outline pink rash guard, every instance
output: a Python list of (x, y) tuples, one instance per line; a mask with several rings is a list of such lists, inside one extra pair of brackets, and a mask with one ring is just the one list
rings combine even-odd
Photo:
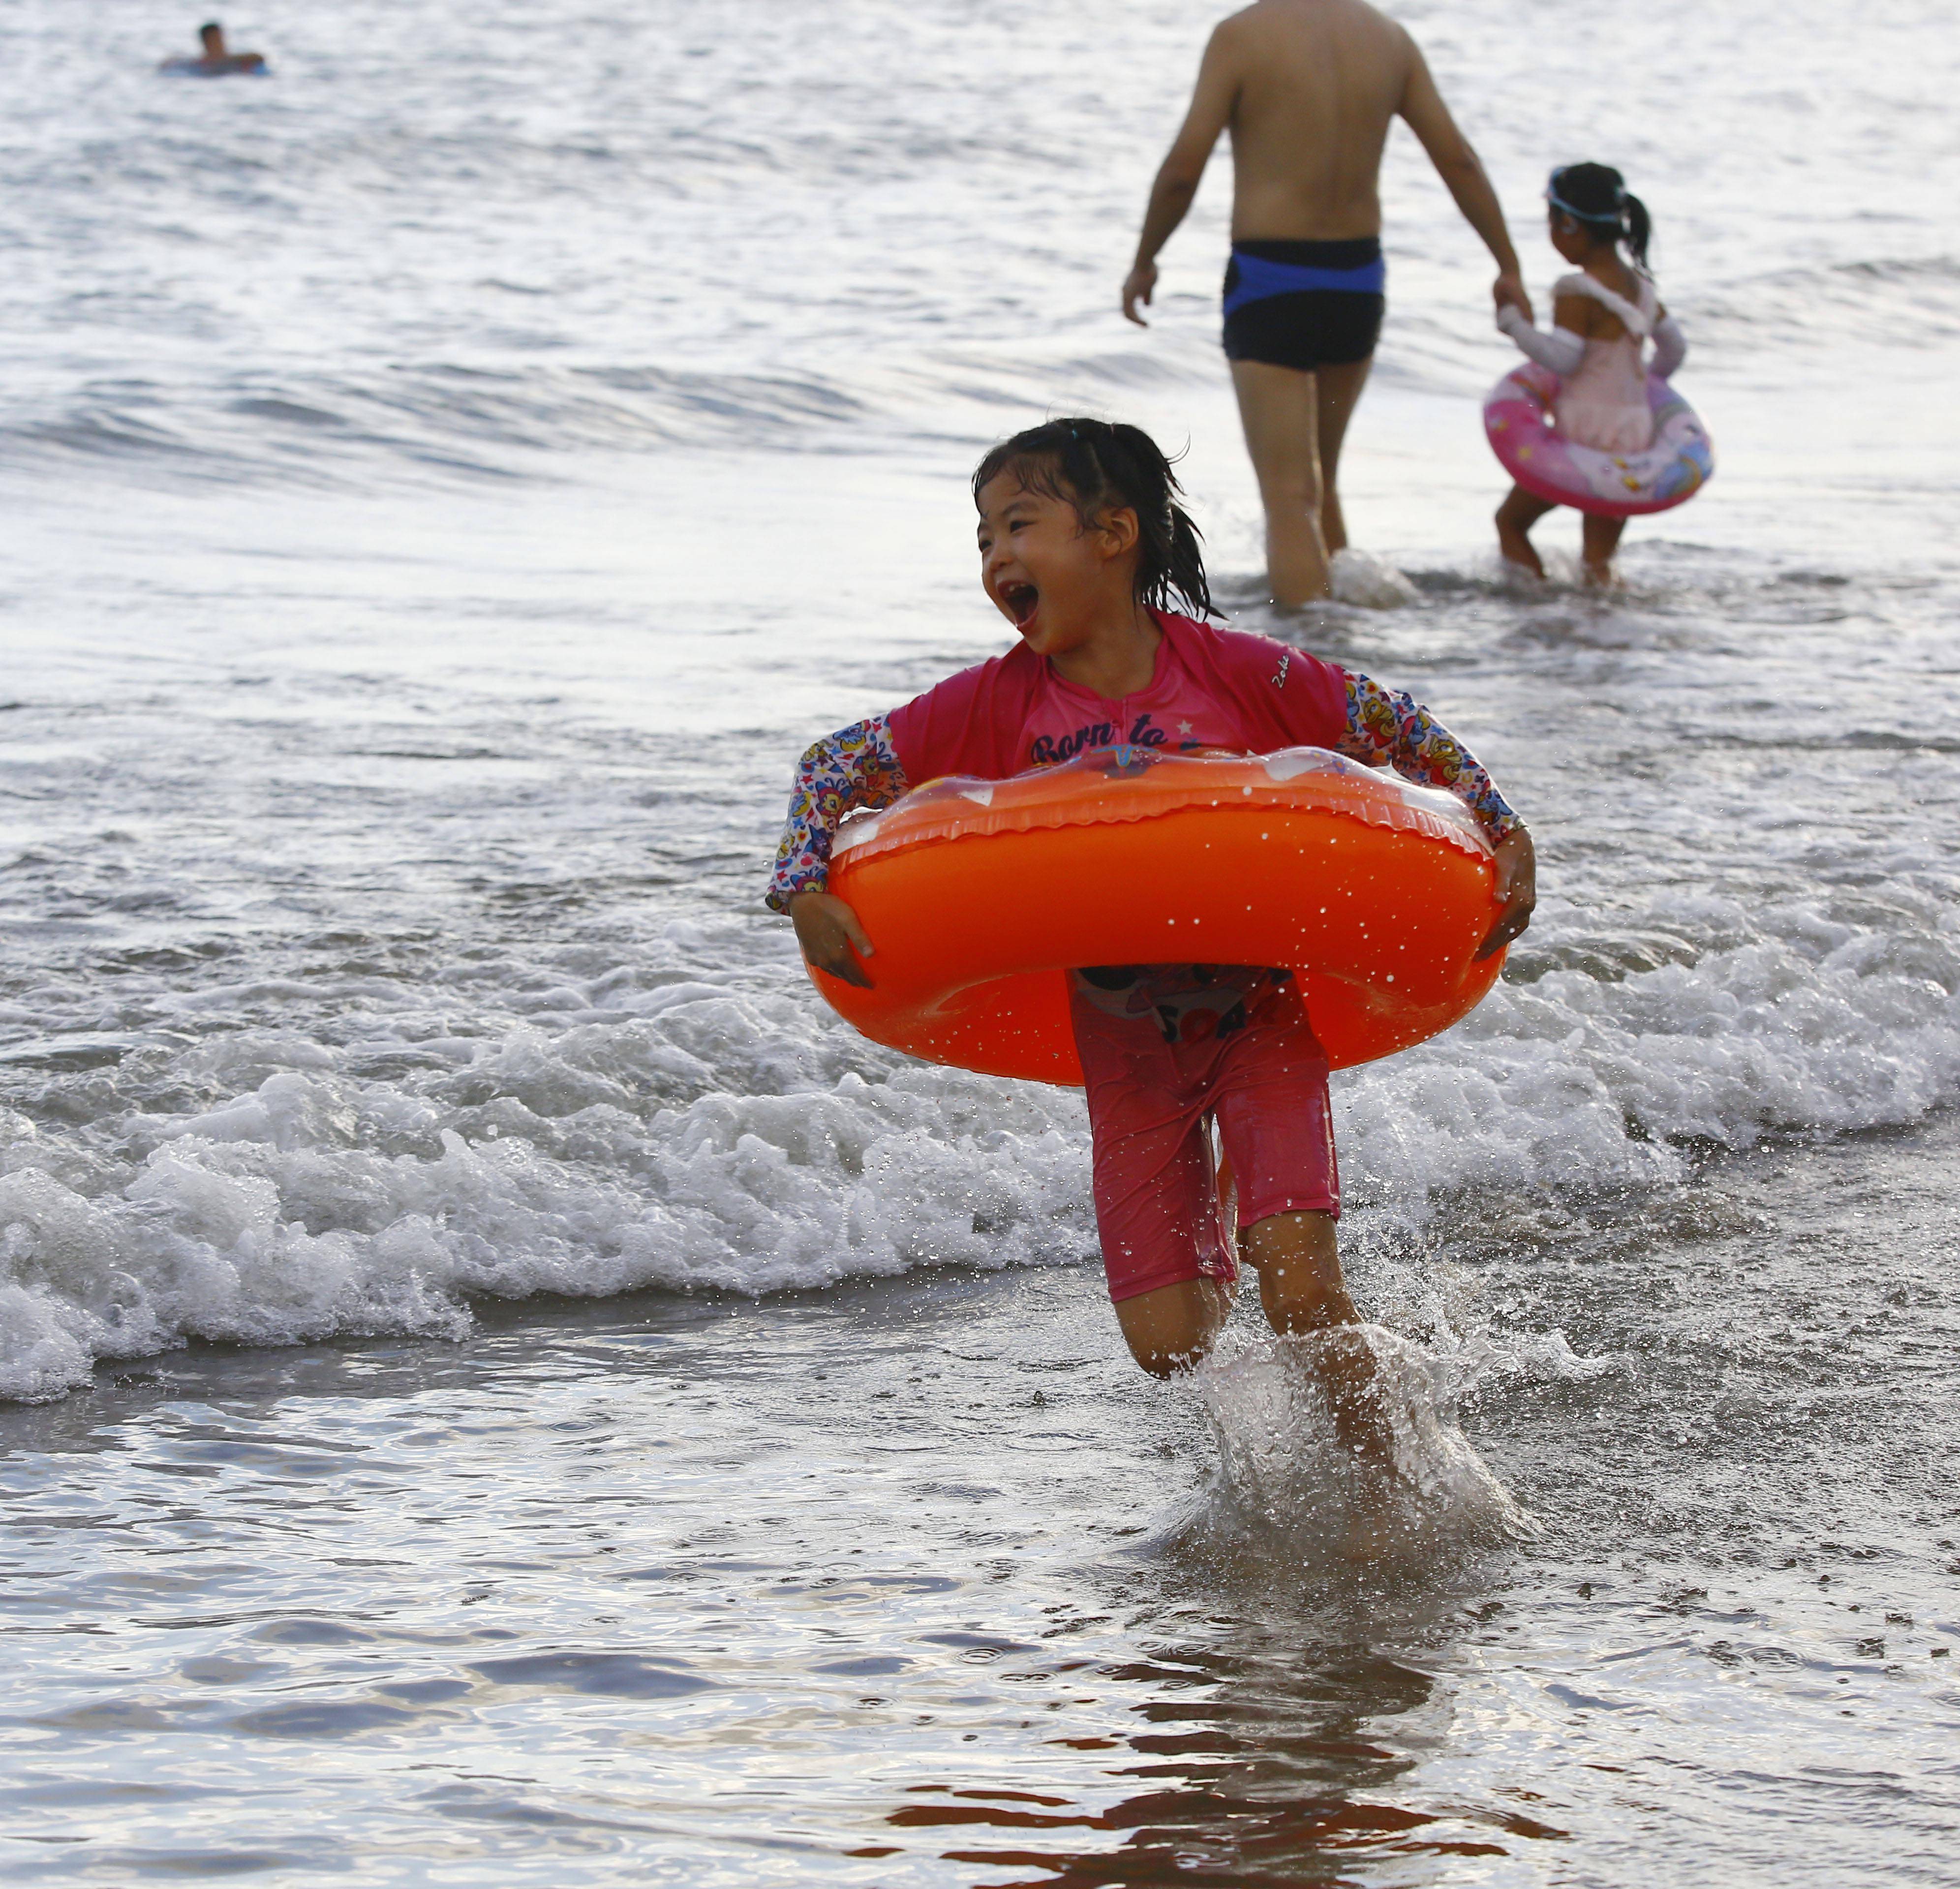
[(1314, 657), (1260, 638), (1166, 614), (1157, 618), (1163, 634), (1150, 683), (1142, 691), (1113, 702), (1064, 679), (1024, 645), (951, 678), (888, 716), (892, 743), (908, 781), (915, 783), (950, 774), (997, 778), (1068, 760), (1084, 752), (1125, 743), (1181, 752), (1211, 748), (1258, 753), (1298, 745), (1332, 748), (1348, 731), (1344, 673)]
[(766, 902), (781, 912), (797, 892), (825, 888), (835, 831), (848, 813), (887, 806), (911, 787), (950, 774), (998, 780), (1099, 747), (1132, 743), (1178, 752), (1208, 747), (1260, 753), (1293, 746), (1319, 746), (1456, 794), (1496, 841), (1520, 823), (1486, 772), (1436, 719), (1407, 695), (1263, 637), (1214, 628), (1161, 612), (1155, 618), (1163, 634), (1150, 684), (1136, 695), (1112, 702), (1065, 681), (1024, 644), (953, 677), (890, 714), (875, 715), (814, 743), (800, 759)]

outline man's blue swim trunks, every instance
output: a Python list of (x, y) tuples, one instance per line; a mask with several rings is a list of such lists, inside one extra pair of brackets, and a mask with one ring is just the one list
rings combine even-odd
[(1228, 358), (1262, 362), (1304, 371), (1367, 360), (1375, 349), (1385, 309), (1386, 268), (1378, 237), (1335, 240), (1243, 240), (1234, 244), (1223, 283), (1223, 348)]

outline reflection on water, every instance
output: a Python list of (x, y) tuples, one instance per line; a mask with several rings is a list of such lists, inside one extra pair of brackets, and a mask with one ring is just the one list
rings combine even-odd
[(1367, 1858), (1509, 1854), (1493, 1834), (1547, 1839), (1565, 1833), (1512, 1812), (1456, 1813), (1408, 1808), (1394, 1801), (1396, 1786), (1419, 1763), (1419, 1749), (1446, 1730), (1447, 1709), (1433, 1673), (1359, 1642), (1280, 1643), (1268, 1628), (1242, 1627), (1230, 1645), (1164, 1650), (1155, 1658), (1114, 1669), (1109, 1675), (1146, 1685), (1159, 1696), (1135, 1710), (1145, 1729), (1115, 1739), (1075, 1741), (1125, 1793), (1091, 1814), (1065, 1798), (940, 1784), (915, 1784), (909, 1792), (929, 1800), (891, 1812), (894, 1828), (940, 1833), (945, 1862), (987, 1867), (986, 1883), (1004, 1889), (1209, 1880), (1304, 1884), (1338, 1882)]

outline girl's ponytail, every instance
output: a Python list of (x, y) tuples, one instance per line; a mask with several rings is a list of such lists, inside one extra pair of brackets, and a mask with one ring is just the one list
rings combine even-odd
[(1648, 211), (1641, 200), (1630, 192), (1624, 195), (1624, 210), (1625, 239), (1629, 253), (1636, 264), (1643, 270), (1647, 268), (1648, 249), (1651, 234), (1651, 220)]
[(1147, 434), (1134, 426), (1083, 418), (1055, 419), (1004, 440), (985, 455), (975, 473), (972, 485), (976, 506), (984, 487), (1003, 472), (1012, 471), (1025, 486), (1071, 504), (1086, 527), (1112, 505), (1134, 510), (1139, 525), (1135, 595), (1147, 607), (1165, 610), (1179, 601), (1188, 613), (1201, 617), (1219, 615), (1213, 603), (1202, 556), (1201, 533), (1179, 501), (1182, 489), (1167, 458)]

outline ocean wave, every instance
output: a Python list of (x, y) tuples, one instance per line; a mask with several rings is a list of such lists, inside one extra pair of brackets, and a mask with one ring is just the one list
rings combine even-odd
[(873, 391), (822, 375), (690, 370), (644, 364), (590, 367), (546, 366), (495, 372), (438, 361), (371, 377), (229, 377), (189, 386), (114, 381), (84, 383), (56, 411), (20, 414), (0, 423), (0, 461), (25, 466), (104, 462), (195, 482), (269, 483), (359, 488), (371, 484), (380, 463), (406, 476), (418, 472), (501, 478), (565, 476), (577, 453), (733, 447), (838, 450), (874, 412)]
[[(1088, 1262), (1095, 1251), (1086, 1121), (1077, 1095), (907, 1064), (845, 1031), (795, 984), (774, 933), (673, 933), (656, 956), (575, 975), (545, 962), (488, 964), (479, 999), (504, 1014), (460, 1027), (420, 1007), (358, 1013), (403, 997), (379, 979), (336, 989), (304, 978), (229, 984), (142, 997), (148, 1024), (107, 1033), (78, 1061), (65, 1038), (14, 1035), (5, 1085), (14, 1105), (0, 1161), (0, 1395), (45, 1398), (86, 1381), (97, 1359), (137, 1356), (195, 1339), (266, 1345), (388, 1331), (452, 1337), (467, 1328), (473, 1298), (705, 1289), (759, 1295), (944, 1264), (985, 1267)], [(1761, 910), (1707, 895), (1685, 900), (1614, 954), (1583, 929), (1547, 924), (1509, 978), (1462, 1026), (1424, 1048), (1337, 1079), (1338, 1130), (1351, 1207), (1421, 1219), (1488, 1188), (1673, 1187), (1691, 1175), (1698, 1149), (1915, 1121), (1960, 1095), (1960, 925), (1938, 901), (1895, 898), (1854, 921), (1803, 900)], [(342, 1041), (326, 1028), (237, 1026), (250, 1014), (300, 1014), (303, 1001), (343, 1019)]]
[(1873, 335), (1883, 334), (1886, 348), (1920, 351), (1948, 349), (1960, 332), (1960, 258), (1943, 253), (1784, 266), (1752, 275), (1686, 286), (1678, 297), (1679, 312), (1694, 333), (1776, 360), (1778, 374), (1787, 373), (1793, 362), (1831, 351), (1862, 351)]

